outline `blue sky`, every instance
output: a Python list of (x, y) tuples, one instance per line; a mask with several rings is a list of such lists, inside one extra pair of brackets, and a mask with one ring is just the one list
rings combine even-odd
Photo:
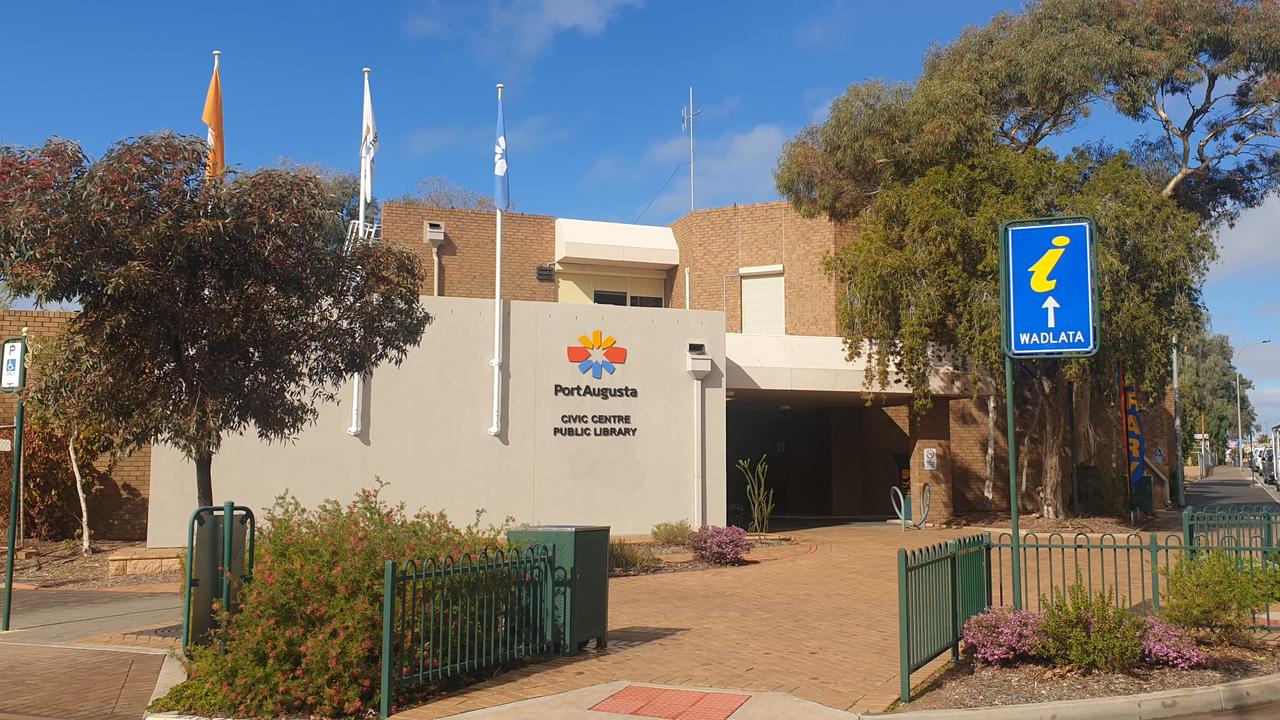
[[(11, 4), (2, 13), (11, 32), (0, 47), (0, 144), (35, 144), (54, 134), (78, 141), (95, 156), (117, 139), (163, 128), (203, 135), (200, 115), (214, 48), (222, 51), (228, 162), (250, 168), (287, 158), (357, 171), (362, 66), (371, 66), (373, 95), (380, 134), (376, 195), (388, 199), (414, 191), (420, 179), (440, 175), (480, 192), (490, 192), (496, 81), (505, 83), (512, 198), (520, 211), (593, 219), (666, 224), (688, 209), (687, 167), (659, 190), (688, 155), (679, 115), (693, 82), (698, 106), (698, 203), (701, 207), (776, 199), (771, 174), (781, 143), (805, 125), (825, 117), (826, 104), (854, 80), (911, 80), (926, 49), (1021, 3), (986, 1), (812, 2), (628, 0), (481, 0), (342, 3), (319, 0), (311, 2), (225, 2), (207, 6), (168, 2)], [(1253, 397), (1268, 425), (1280, 420), (1280, 204), (1274, 198), (1222, 235), (1223, 257), (1204, 289), (1215, 327), (1240, 345), (1271, 336), (1276, 342), (1246, 349), (1238, 363), (1259, 385)], [(1076, 133), (1127, 145), (1137, 126), (1104, 114)]]

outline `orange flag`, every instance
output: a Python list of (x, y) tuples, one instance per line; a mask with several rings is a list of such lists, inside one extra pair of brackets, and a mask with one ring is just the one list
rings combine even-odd
[(223, 105), (219, 71), (220, 51), (214, 51), (214, 69), (209, 86), (202, 116), (203, 121), (208, 127), (208, 142), (209, 146), (206, 167), (206, 178), (220, 177), (225, 171), (225, 150), (223, 124)]

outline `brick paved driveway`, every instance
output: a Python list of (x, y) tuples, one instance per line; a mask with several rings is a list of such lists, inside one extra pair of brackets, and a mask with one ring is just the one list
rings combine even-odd
[(0, 720), (44, 720), (56, 718), (60, 720), (137, 720), (142, 717), (155, 684), (157, 674), (164, 659), (163, 655), (8, 644), (2, 644), (0, 651)]
[(752, 557), (774, 557), (747, 567), (612, 579), (610, 586), (610, 650), (571, 658), (560, 658), (503, 675), (457, 694), (398, 714), (404, 720), (424, 720), (617, 680), (760, 691), (780, 691), (842, 710), (879, 711), (896, 699), (898, 688), (896, 548), (929, 544), (966, 534), (959, 531), (932, 530), (904, 533), (885, 524), (810, 529), (792, 534), (801, 545), (758, 549)]

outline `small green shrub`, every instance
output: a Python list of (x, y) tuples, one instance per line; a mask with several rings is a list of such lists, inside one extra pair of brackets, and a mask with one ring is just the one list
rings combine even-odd
[(1050, 600), (1042, 598), (1042, 605), (1045, 609), (1042, 624), (1043, 637), (1037, 650), (1042, 659), (1054, 665), (1067, 666), (1080, 671), (1125, 672), (1137, 666), (1142, 658), (1145, 629), (1144, 620), (1127, 609), (1117, 607), (1113, 591), (1091, 595), (1077, 582), (1070, 586), (1065, 594), (1057, 594)]
[(1244, 637), (1252, 623), (1252, 614), (1262, 609), (1272, 600), (1280, 575), (1274, 566), (1263, 569), (1252, 563), (1215, 549), (1181, 561), (1166, 571), (1168, 599), (1164, 612), (1164, 619), (1189, 631), (1203, 632), (1211, 641), (1218, 643), (1238, 642)]
[(688, 520), (681, 520), (677, 522), (664, 522), (656, 524), (651, 531), (651, 536), (654, 543), (664, 546), (687, 546), (689, 539), (689, 535), (692, 531), (692, 526)]
[(637, 571), (650, 569), (657, 566), (660, 562), (650, 549), (644, 546), (619, 540), (614, 540), (610, 543), (609, 554), (609, 569), (611, 573), (617, 571)]
[(364, 490), (347, 506), (331, 500), (309, 511), (294, 498), (283, 494), (262, 521), (253, 582), (246, 586), (239, 611), (229, 620), (226, 655), (215, 646), (196, 647), (187, 666), (189, 678), (151, 705), (151, 711), (175, 711), (205, 716), (306, 717), (363, 716), (378, 706), (384, 563), (389, 559), (460, 558), (501, 542), (502, 528), (480, 528), (479, 521), (459, 529), (442, 514), (407, 514), (404, 505), (389, 506), (378, 497), (379, 490)]

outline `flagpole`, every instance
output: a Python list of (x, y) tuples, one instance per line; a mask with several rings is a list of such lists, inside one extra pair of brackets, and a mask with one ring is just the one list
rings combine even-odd
[[(495, 202), (496, 220), (495, 270), (494, 337), (494, 351), (490, 363), (493, 373), (492, 423), (488, 431), (491, 436), (497, 437), (501, 431), (501, 372), (503, 352), (502, 347), (502, 311), (501, 288), (502, 253), (502, 226), (503, 210)], [(498, 101), (500, 109), (504, 85), (500, 83), (496, 84)]]
[[(358, 206), (358, 223), (355, 237), (348, 242), (349, 247), (363, 238), (365, 225), (366, 209), (366, 197), (371, 194), (371, 178), (368, 168), (366, 142), (364, 137), (363, 116), (362, 110), (362, 135), (360, 149), (360, 174)], [(364, 372), (358, 372), (352, 375), (353, 392), (351, 424), (347, 430), (350, 436), (359, 436), (362, 432)], [(364, 77), (364, 87), (367, 91), (371, 69), (365, 66), (362, 70)]]

